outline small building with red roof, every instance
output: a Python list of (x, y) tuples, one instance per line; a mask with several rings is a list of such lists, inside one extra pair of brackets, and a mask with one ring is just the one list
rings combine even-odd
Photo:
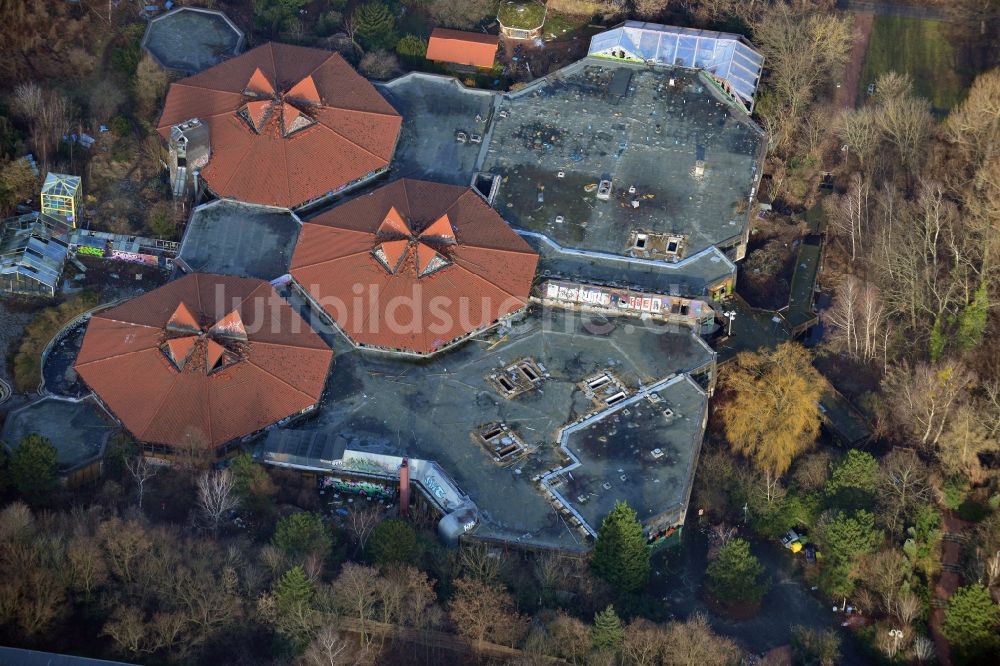
[[(218, 197), (285, 208), (296, 208), (350, 190), (387, 171), (393, 157), (403, 118), (366, 79), (359, 75), (339, 54), (323, 50), (269, 42), (200, 73), (171, 84), (156, 130), (171, 144), (171, 181), (190, 179), (196, 169), (202, 182)], [(175, 193), (185, 189), (175, 183)]]
[(432, 31), (428, 44), (426, 59), (465, 66), (485, 68), (490, 68), (494, 66), (499, 40), (499, 36), (441, 28), (436, 28)]
[(340, 205), (303, 224), (289, 271), (300, 289), (356, 346), (408, 354), (429, 355), (497, 324), (501, 320), (527, 306), (539, 256), (506, 224), (499, 214), (469, 187), (401, 179)]
[(74, 368), (96, 396), (137, 440), (170, 454), (182, 451), (222, 454), (230, 444), (290, 416), (308, 412), (319, 402), (333, 355), (329, 347), (274, 290), (268, 281), (198, 273), (189, 275), (91, 317)]

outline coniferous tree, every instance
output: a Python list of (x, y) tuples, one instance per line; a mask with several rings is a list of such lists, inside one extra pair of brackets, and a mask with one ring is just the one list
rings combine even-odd
[(973, 585), (959, 588), (949, 600), (942, 631), (957, 654), (960, 663), (987, 663), (1000, 649), (1000, 606), (993, 602), (988, 590), (981, 585)]
[(720, 549), (716, 558), (709, 565), (706, 572), (709, 579), (709, 589), (717, 598), (749, 602), (758, 602), (767, 591), (768, 583), (761, 578), (764, 568), (755, 556), (750, 552), (749, 543), (743, 539), (732, 539)]
[(621, 622), (612, 605), (608, 605), (605, 609), (595, 614), (594, 623), (592, 630), (592, 643), (595, 648), (600, 650), (604, 649), (612, 651), (619, 651), (623, 643), (624, 632)]
[(37, 504), (45, 501), (58, 484), (57, 450), (47, 438), (37, 435), (29, 435), (22, 440), (11, 456), (9, 462), (9, 471), (12, 484), (29, 504)]
[(603, 521), (594, 547), (592, 564), (596, 573), (620, 592), (632, 592), (638, 590), (647, 582), (650, 571), (650, 550), (635, 511), (625, 502), (619, 501)]
[(395, 18), (390, 10), (386, 5), (379, 2), (367, 2), (356, 9), (352, 17), (354, 31), (362, 46), (367, 50), (383, 49), (388, 50), (394, 48), (398, 39), (395, 29)]

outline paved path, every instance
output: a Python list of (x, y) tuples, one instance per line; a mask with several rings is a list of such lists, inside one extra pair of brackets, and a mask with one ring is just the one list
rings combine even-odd
[(882, 2), (874, 2), (863, 0), (838, 0), (837, 5), (838, 9), (855, 13), (864, 12), (882, 16), (892, 16), (908, 18), (948, 21), (954, 21), (954, 16), (943, 8), (931, 6), (920, 6)]
[(834, 629), (841, 640), (841, 661), (842, 666), (867, 663), (857, 640), (852, 633), (839, 627), (842, 617), (834, 613), (802, 583), (792, 555), (778, 544), (759, 540), (747, 534), (739, 535), (751, 541), (751, 548), (771, 577), (772, 587), (765, 596), (758, 614), (746, 620), (733, 620), (716, 613), (701, 600), (708, 547), (707, 537), (698, 531), (697, 518), (691, 518), (685, 528), (682, 544), (676, 552), (668, 555), (670, 564), (665, 568), (660, 560), (653, 563), (656, 570), (652, 585), (661, 601), (660, 608), (668, 617), (685, 618), (696, 612), (706, 613), (714, 630), (737, 640), (753, 653), (760, 654), (790, 643), (792, 625), (802, 625), (818, 629)]

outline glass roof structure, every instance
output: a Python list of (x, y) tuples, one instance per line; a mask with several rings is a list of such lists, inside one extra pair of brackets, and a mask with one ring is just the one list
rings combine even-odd
[(73, 197), (80, 187), (81, 179), (79, 176), (74, 176), (49, 172), (46, 177), (41, 192), (48, 195)]
[(30, 214), (9, 227), (0, 239), (0, 277), (11, 278), (16, 283), (26, 279), (43, 286), (53, 296), (58, 287), (60, 278), (68, 252), (68, 244), (63, 240), (54, 236), (51, 230), (44, 223), (33, 218), (35, 214)]
[(597, 34), (591, 40), (589, 55), (616, 58), (704, 70), (721, 80), (744, 104), (748, 111), (752, 110), (755, 92), (762, 70), (763, 56), (752, 48), (740, 35), (633, 21), (629, 21), (613, 29)]

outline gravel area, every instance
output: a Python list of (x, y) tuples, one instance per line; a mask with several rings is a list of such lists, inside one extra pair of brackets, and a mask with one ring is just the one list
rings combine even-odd
[(32, 313), (26, 312), (12, 311), (5, 302), (0, 301), (0, 358), (4, 362), (0, 362), (0, 378), (12, 382), (12, 378), (7, 360), (14, 348), (19, 342), (24, 332), (25, 327), (32, 317)]

